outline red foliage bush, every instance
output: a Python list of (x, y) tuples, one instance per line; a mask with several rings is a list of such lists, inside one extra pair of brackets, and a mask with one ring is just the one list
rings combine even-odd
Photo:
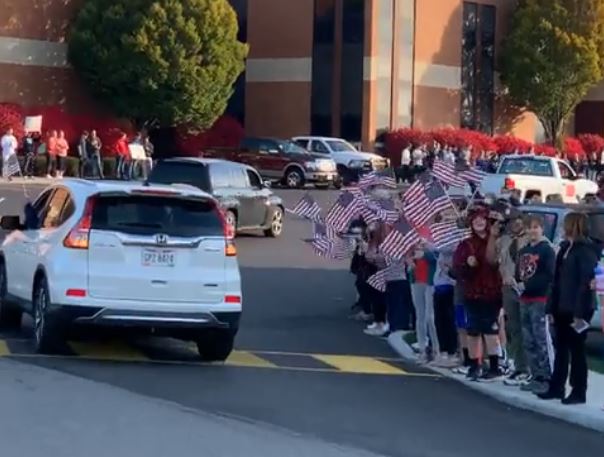
[(497, 152), (500, 154), (509, 154), (517, 152), (522, 153), (526, 153), (530, 150), (533, 145), (529, 142), (512, 136), (507, 135), (503, 135), (494, 137), (494, 141), (497, 147)]
[(18, 105), (10, 104), (0, 104), (0, 136), (4, 134), (9, 128), (13, 128), (13, 133), (19, 142), (24, 134), (24, 119), (22, 110)]
[(177, 129), (177, 145), (182, 154), (189, 156), (199, 156), (203, 149), (210, 147), (237, 147), (245, 136), (244, 127), (235, 119), (227, 115), (219, 118), (210, 129), (202, 132), (192, 132), (187, 126), (182, 126)]
[(577, 138), (569, 137), (564, 139), (564, 152), (568, 158), (573, 158), (577, 157), (580, 158), (585, 156), (585, 151), (581, 142)]
[(387, 154), (394, 166), (399, 166), (400, 164), (401, 153), (404, 148), (409, 147), (416, 147), (430, 141), (427, 134), (416, 129), (406, 128), (401, 128), (387, 133), (385, 136), (385, 146)]
[(538, 144), (534, 146), (534, 150), (537, 155), (541, 155), (545, 156), (552, 157), (556, 155), (556, 148), (548, 144)]
[(595, 152), (600, 153), (604, 148), (604, 138), (599, 135), (593, 134), (580, 134), (577, 139), (580, 141), (584, 151), (589, 154)]

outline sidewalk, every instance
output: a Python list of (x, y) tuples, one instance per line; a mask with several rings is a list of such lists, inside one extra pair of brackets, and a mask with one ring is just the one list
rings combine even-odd
[[(512, 406), (542, 414), (599, 431), (604, 432), (604, 375), (590, 371), (589, 376), (589, 385), (586, 405), (576, 405), (566, 406), (555, 400), (547, 401), (541, 400), (531, 393), (521, 391), (518, 387), (506, 387), (502, 382), (486, 383), (467, 381), (464, 376), (454, 374), (451, 370), (426, 365), (427, 368), (448, 378), (453, 379), (464, 384), (468, 387)], [(389, 344), (400, 356), (407, 360), (415, 360), (415, 354), (413, 350), (404, 340), (401, 335), (392, 335), (388, 339)]]

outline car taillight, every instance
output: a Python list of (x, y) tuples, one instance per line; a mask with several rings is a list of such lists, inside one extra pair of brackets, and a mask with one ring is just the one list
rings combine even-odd
[(74, 249), (88, 249), (89, 245), (89, 238), (92, 222), (92, 216), (94, 208), (95, 200), (92, 196), (86, 200), (86, 201), (84, 210), (82, 216), (73, 228), (72, 228), (63, 241), (64, 247)]
[(508, 190), (512, 190), (515, 189), (515, 182), (513, 179), (509, 178), (505, 178), (504, 183), (504, 188)]
[(231, 257), (237, 255), (237, 250), (234, 242), (235, 234), (235, 229), (232, 225), (227, 222), (224, 211), (220, 207), (215, 207), (221, 222), (223, 230), (223, 234), (225, 238), (225, 256)]

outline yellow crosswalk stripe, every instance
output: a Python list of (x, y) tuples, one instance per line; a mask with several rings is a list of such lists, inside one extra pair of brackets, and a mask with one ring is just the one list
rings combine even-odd
[(81, 357), (108, 360), (120, 360), (143, 361), (150, 360), (144, 354), (138, 351), (131, 346), (118, 342), (78, 342), (72, 341), (68, 343), (75, 354)]
[(262, 368), (277, 368), (277, 365), (274, 364), (250, 352), (246, 351), (233, 351), (230, 355), (225, 364), (235, 366), (255, 367)]
[(313, 357), (322, 362), (338, 369), (339, 371), (349, 373), (370, 374), (393, 375), (403, 375), (407, 374), (404, 370), (400, 369), (374, 358), (359, 356), (337, 355), (313, 355)]
[(0, 340), (0, 357), (7, 356), (11, 354), (10, 348), (8, 346), (7, 342), (3, 340)]

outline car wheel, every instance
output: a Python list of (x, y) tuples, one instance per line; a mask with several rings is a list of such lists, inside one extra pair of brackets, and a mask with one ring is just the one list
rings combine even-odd
[(285, 185), (289, 188), (294, 189), (303, 187), (304, 181), (304, 177), (301, 171), (295, 168), (292, 168), (286, 172), (285, 179)]
[(231, 330), (208, 330), (199, 336), (196, 342), (199, 354), (202, 360), (209, 362), (220, 361), (225, 361), (231, 353), (234, 345), (235, 333)]
[(315, 184), (315, 188), (318, 189), (324, 190), (329, 188), (329, 183), (326, 184), (324, 183), (320, 184)]
[(232, 229), (232, 233), (236, 235), (237, 223), (237, 218), (236, 214), (232, 211), (228, 209), (225, 213), (225, 223)]
[(45, 353), (50, 354), (56, 352), (61, 341), (60, 331), (49, 314), (49, 310), (51, 305), (47, 278), (43, 277), (36, 281), (34, 288), (33, 298), (34, 344), (36, 353)]
[(0, 328), (7, 329), (19, 329), (21, 325), (22, 315), (22, 309), (8, 303), (6, 299), (7, 291), (7, 283), (6, 266), (4, 261), (0, 261)]
[(265, 236), (274, 238), (278, 237), (282, 234), (283, 228), (283, 212), (280, 208), (276, 208), (272, 215), (270, 227), (264, 231)]
[(339, 176), (335, 178), (333, 182), (333, 185), (335, 189), (340, 190), (343, 186), (343, 181), (341, 177)]

